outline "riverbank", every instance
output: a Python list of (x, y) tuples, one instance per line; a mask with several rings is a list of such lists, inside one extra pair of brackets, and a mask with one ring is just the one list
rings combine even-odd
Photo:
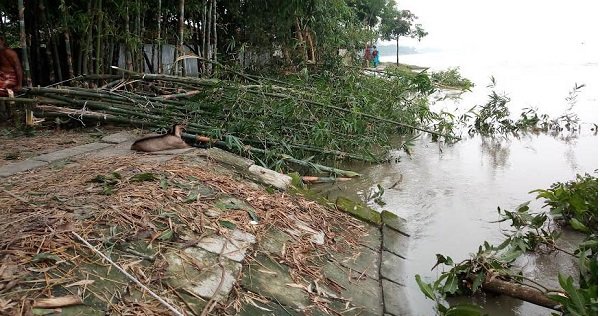
[[(0, 228), (2, 248), (0, 295), (3, 312), (10, 314), (52, 313), (60, 315), (91, 315), (141, 313), (148, 315), (180, 314), (203, 315), (226, 315), (299, 314), (400, 315), (404, 312), (403, 289), (405, 282), (398, 271), (406, 258), (408, 238), (404, 222), (390, 213), (380, 214), (367, 209), (361, 214), (356, 204), (345, 200), (323, 205), (299, 195), (284, 192), (264, 185), (265, 179), (257, 176), (252, 162), (217, 149), (192, 149), (155, 154), (139, 154), (128, 150), (136, 134), (125, 130), (76, 147), (65, 148), (1, 166), (0, 173), (3, 182), (0, 201), (4, 222)], [(367, 223), (349, 215), (344, 209), (372, 221)], [(130, 277), (118, 270), (123, 269)]]

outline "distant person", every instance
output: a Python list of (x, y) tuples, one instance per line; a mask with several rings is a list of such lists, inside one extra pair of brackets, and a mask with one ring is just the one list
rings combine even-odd
[(5, 38), (0, 34), (0, 96), (9, 96), (8, 90), (17, 91), (21, 89), (22, 85), (23, 74), (20, 62), (17, 53), (6, 45)]
[(379, 58), (379, 53), (375, 45), (373, 45), (372, 59), (373, 67), (375, 67), (376, 68), (379, 64), (380, 63)]
[(370, 67), (371, 63), (372, 57), (371, 47), (368, 45), (366, 45), (365, 48), (364, 56), (366, 67)]

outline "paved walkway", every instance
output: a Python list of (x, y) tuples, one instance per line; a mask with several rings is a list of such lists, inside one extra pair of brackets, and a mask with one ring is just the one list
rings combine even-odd
[[(189, 310), (199, 315), (210, 301), (225, 302), (238, 282), (243, 290), (255, 294), (258, 299), (244, 302), (239, 310), (238, 315), (327, 315), (320, 309), (306, 307), (318, 305), (345, 315), (407, 315), (407, 305), (404, 293), (406, 283), (402, 271), (404, 261), (409, 256), (407, 252), (409, 240), (405, 221), (389, 212), (378, 213), (346, 199), (337, 199), (336, 207), (368, 223), (364, 228), (367, 232), (358, 248), (337, 251), (322, 259), (319, 268), (330, 284), (336, 284), (335, 289), (323, 285), (323, 280), (304, 279), (304, 284), (298, 284), (298, 276), (292, 277), (290, 268), (274, 259), (285, 251), (286, 246), (303, 236), (310, 235), (315, 245), (323, 244), (326, 233), (314, 230), (300, 220), (295, 223), (295, 227), (272, 227), (265, 236), (258, 238), (250, 232), (233, 228), (227, 236), (214, 234), (197, 236), (190, 232), (182, 234), (181, 239), (190, 241), (193, 246), (182, 249), (171, 249), (162, 254), (168, 265), (165, 279), (170, 287), (185, 290), (185, 294), (179, 295)], [(291, 186), (291, 178), (255, 165), (251, 161), (217, 149), (188, 149), (164, 152), (153, 155), (140, 155), (140, 161), (151, 161), (164, 162), (181, 155), (188, 155), (199, 165), (205, 166), (210, 163), (216, 162), (221, 165), (221, 171), (242, 174), (246, 178), (282, 189)], [(108, 157), (132, 154), (129, 148), (134, 137), (126, 131), (104, 137), (102, 141), (57, 151), (0, 167), (0, 179), (57, 163), (68, 162), (82, 155), (92, 155), (87, 161), (93, 161), (93, 157)], [(210, 217), (232, 209), (253, 211), (245, 201), (226, 196), (213, 201), (213, 207), (204, 213)], [(70, 312), (102, 313), (97, 309), (87, 310), (79, 308)], [(88, 305), (98, 309), (97, 302)], [(207, 194), (211, 193), (209, 187), (204, 187)], [(114, 271), (107, 272), (114, 277)], [(65, 308), (65, 316), (70, 309)]]

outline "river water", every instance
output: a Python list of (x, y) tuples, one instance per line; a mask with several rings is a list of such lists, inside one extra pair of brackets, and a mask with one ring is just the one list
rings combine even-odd
[[(450, 256), (457, 262), (466, 259), (485, 241), (496, 244), (504, 240), (500, 224), (491, 222), (498, 220), (497, 206), (511, 211), (522, 202), (536, 199), (531, 190), (548, 188), (553, 182), (573, 180), (578, 173), (594, 174), (598, 166), (598, 142), (596, 133), (591, 130), (592, 123), (597, 123), (600, 83), (598, 61), (586, 55), (576, 58), (550, 59), (538, 56), (530, 59), (505, 57), (475, 61), (467, 54), (445, 53), (403, 55), (400, 62), (432, 67), (435, 71), (459, 65), (463, 75), (475, 82), (476, 86), (471, 93), (464, 94), (462, 99), (435, 104), (431, 107), (459, 112), (487, 101), (489, 77), (493, 75), (498, 83), (496, 90), (507, 93), (511, 99), (509, 106), (515, 117), (524, 107), (537, 107), (540, 112), (555, 117), (566, 110), (565, 98), (575, 83), (587, 85), (579, 93), (575, 110), (583, 124), (578, 132), (555, 135), (541, 134), (526, 134), (515, 137), (488, 138), (463, 136), (463, 140), (453, 145), (440, 145), (425, 137), (417, 140), (410, 157), (400, 150), (392, 154), (400, 160), (389, 164), (352, 167), (365, 175), (359, 180), (320, 187), (316, 188), (330, 195), (343, 195), (366, 201), (368, 195), (378, 184), (386, 189), (382, 199), (387, 204), (382, 207), (372, 202), (368, 205), (379, 210), (386, 209), (406, 219), (410, 227), (411, 241), (409, 255), (404, 267), (407, 281), (408, 301), (412, 315), (434, 315), (433, 302), (426, 299), (414, 281), (414, 275), (419, 274), (430, 283), (440, 274), (441, 270), (430, 271), (436, 260), (435, 253)], [(556, 288), (557, 269), (573, 273), (570, 258), (555, 254), (543, 256), (532, 255), (517, 262), (525, 268), (525, 274)], [(552, 311), (513, 299), (488, 295), (472, 299), (491, 315), (548, 315)], [(566, 243), (575, 243), (576, 236), (565, 232)], [(541, 200), (531, 203), (533, 209), (541, 209)], [(382, 56), (382, 61), (395, 61), (395, 56)]]

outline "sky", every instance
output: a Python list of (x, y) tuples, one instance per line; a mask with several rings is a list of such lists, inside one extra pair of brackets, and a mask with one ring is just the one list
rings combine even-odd
[(478, 0), (397, 0), (397, 8), (408, 9), (419, 17), (416, 23), (421, 23), (429, 34), (420, 43), (411, 39), (403, 39), (401, 45), (427, 49), (460, 50), (514, 50), (515, 47), (524, 50), (561, 50), (565, 47), (572, 48), (579, 45), (584, 47), (590, 54), (595, 53), (600, 57), (600, 20), (597, 16), (600, 11), (600, 5), (597, 1), (585, 0), (558, 1), (554, 0), (504, 0), (500, 1)]

